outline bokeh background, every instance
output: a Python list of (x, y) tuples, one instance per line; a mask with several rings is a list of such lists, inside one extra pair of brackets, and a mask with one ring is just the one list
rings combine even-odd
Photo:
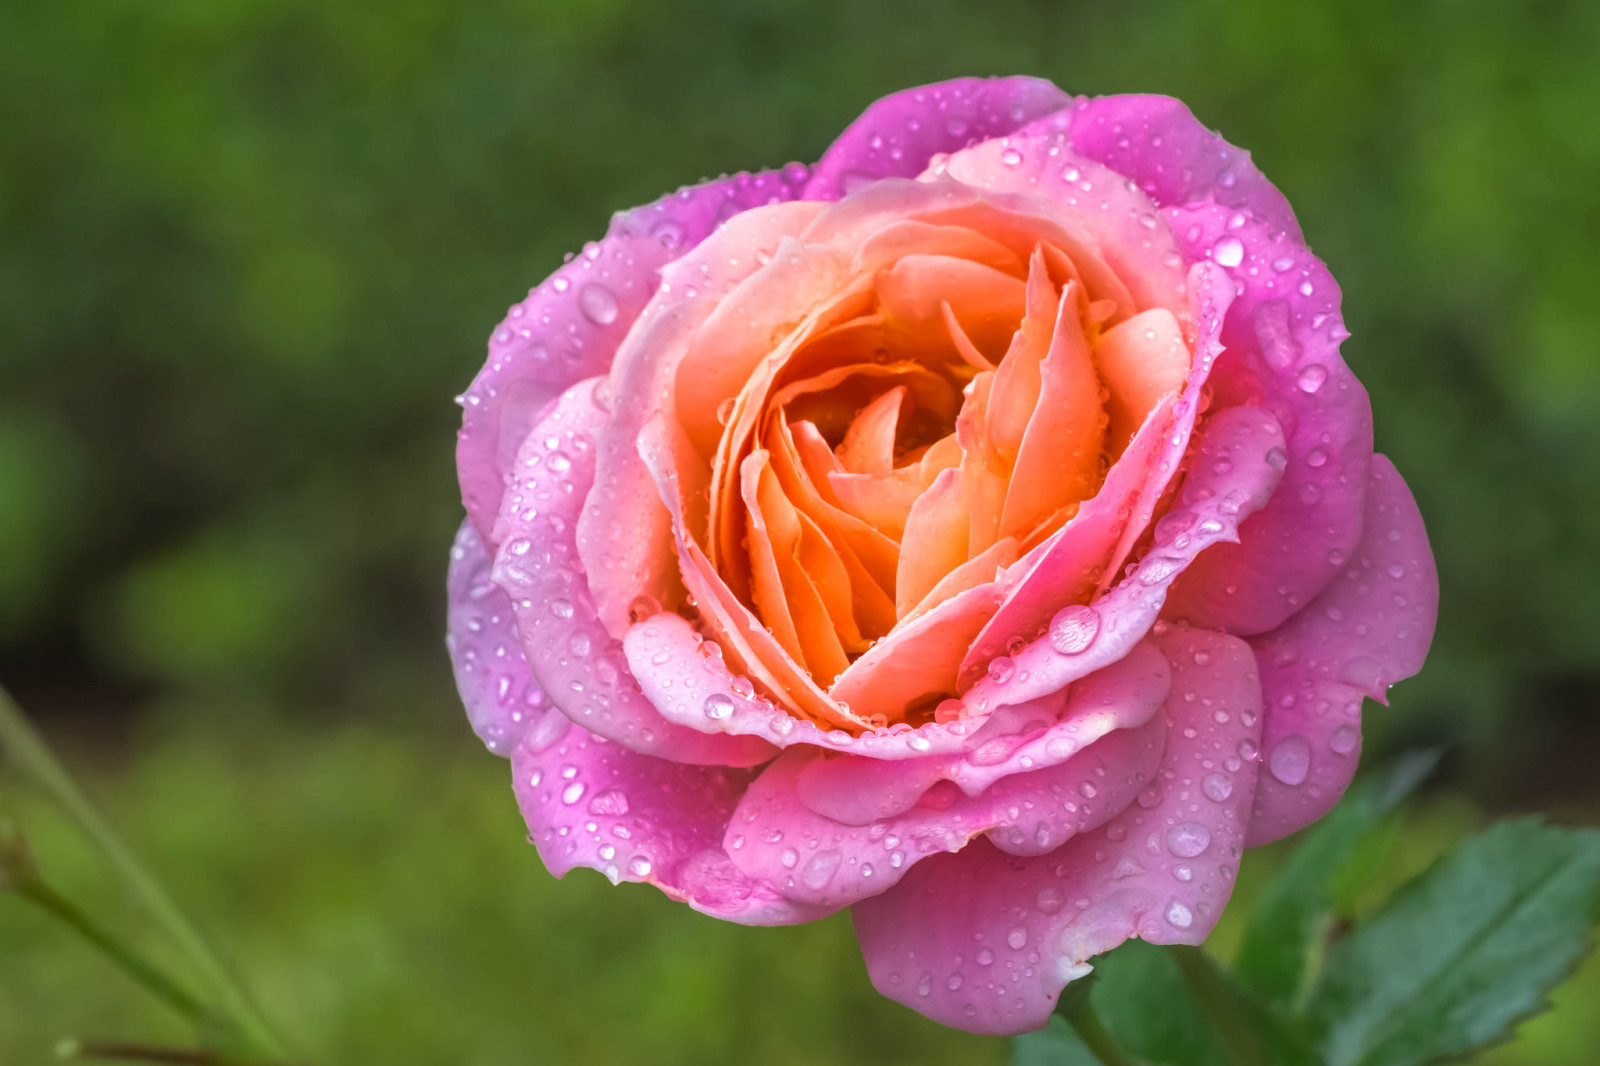
[[(871, 994), (845, 919), (788, 930), (737, 930), (585, 871), (554, 882), (525, 843), (502, 763), (484, 752), (462, 722), (442, 646), (444, 562), (460, 510), (452, 469), (456, 406), (503, 311), (624, 207), (710, 174), (812, 160), (870, 100), (903, 86), (969, 73), (1039, 73), (1078, 93), (1170, 92), (1243, 147), (1282, 189), (1345, 290), (1346, 358), (1372, 391), (1379, 445), (1410, 479), (1433, 534), (1444, 606), (1429, 668), (1369, 715), (1372, 758), (1420, 743), (1446, 746), (1444, 767), (1395, 832), (1386, 875), (1398, 882), (1471, 827), (1513, 810), (1600, 821), (1600, 62), (1600, 6), (1586, 0), (1285, 3), (888, 0), (486, 0), (8, 0), (0, 6), (0, 679), (32, 712), (171, 885), (230, 949), (271, 1015), (319, 1063), (1002, 1063), (1003, 1042), (947, 1032)], [(67, 933), (0, 895), (0, 1063), (39, 1064), (66, 1034), (182, 1041), (184, 1031)], [(12, 777), (0, 777), (0, 799), (23, 819), (52, 881), (139, 937), (140, 915), (66, 826)], [(1600, 971), (1593, 963), (1557, 995), (1557, 1008), (1481, 1063), (1593, 1066)], [(1270, 849), (1246, 862), (1241, 896), (1275, 861)]]

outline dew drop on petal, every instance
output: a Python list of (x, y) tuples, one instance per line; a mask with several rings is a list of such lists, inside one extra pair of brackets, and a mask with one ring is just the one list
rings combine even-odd
[(1304, 736), (1292, 735), (1283, 739), (1272, 751), (1268, 760), (1268, 767), (1273, 776), (1285, 785), (1296, 786), (1305, 781), (1309, 773), (1310, 757), (1309, 743)]

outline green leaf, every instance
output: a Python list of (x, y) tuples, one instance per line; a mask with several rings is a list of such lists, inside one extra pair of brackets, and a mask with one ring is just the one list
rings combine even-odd
[(1164, 949), (1133, 939), (1093, 961), (1097, 978), (1090, 995), (1097, 1013), (1118, 1043), (1140, 1058), (1169, 1066), (1231, 1066), (1231, 1061), (1210, 1023), (1191, 997), (1176, 963)]
[(1336, 887), (1382, 819), (1429, 773), (1437, 761), (1437, 752), (1427, 751), (1407, 755), (1393, 765), (1358, 782), (1339, 805), (1309, 831), (1263, 891), (1253, 908), (1233, 969), (1238, 979), (1279, 1009), (1289, 1009), (1299, 1003), (1334, 908)]
[(1570, 972), (1589, 947), (1600, 891), (1600, 830), (1555, 828), (1527, 819), (1501, 823), (1471, 839), (1399, 891), (1379, 915), (1333, 946), (1309, 1011), (1324, 1034), (1322, 1047), (1329, 1066), (1406, 1066), (1458, 1057), (1507, 1037), (1517, 1022), (1545, 1007), (1545, 994)]
[(1052, 1015), (1049, 1023), (1044, 1029), (1016, 1037), (1012, 1044), (1012, 1066), (1100, 1066), (1099, 1061), (1077, 1036), (1067, 1022), (1058, 1015)]

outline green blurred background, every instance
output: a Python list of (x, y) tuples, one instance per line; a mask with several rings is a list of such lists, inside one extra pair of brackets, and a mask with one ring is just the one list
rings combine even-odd
[[(739, 930), (585, 872), (555, 883), (523, 840), (503, 764), (481, 750), (462, 720), (442, 646), (445, 551), (461, 513), (453, 475), (454, 406), (503, 310), (624, 207), (710, 174), (813, 159), (868, 102), (898, 88), (966, 73), (1038, 73), (1077, 93), (1170, 92), (1243, 147), (1285, 192), (1345, 291), (1346, 357), (1372, 391), (1379, 444), (1409, 478), (1431, 527), (1445, 601), (1430, 666), (1369, 716), (1373, 756), (1418, 743), (1447, 745), (1445, 768), (1399, 830), (1389, 864), (1397, 881), (1475, 824), (1516, 809), (1600, 821), (1600, 250), (1600, 6), (1588, 1), (1307, 3), (748, 0), (744, 2), (304, 0), (6, 0), (0, 7), (0, 678), (58, 742), (173, 887), (231, 947), (271, 1014), (320, 1063), (1001, 1063), (1004, 1043), (943, 1030), (870, 993), (846, 920), (787, 930)], [(85, 948), (16, 901), (0, 896), (0, 1063), (34, 1065), (66, 1034), (181, 1041), (185, 1034)], [(51, 879), (133, 931), (140, 917), (72, 833), (13, 777), (0, 777), (0, 797), (22, 816)], [(1482, 1063), (1593, 1066), (1600, 970), (1594, 963), (1557, 996), (1558, 1008)], [(1245, 865), (1242, 896), (1276, 858), (1270, 849)]]

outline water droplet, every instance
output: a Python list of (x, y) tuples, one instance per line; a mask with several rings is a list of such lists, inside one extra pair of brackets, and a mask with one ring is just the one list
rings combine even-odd
[(975, 957), (977, 962), (983, 966), (988, 966), (992, 964), (994, 957), (993, 952), (987, 948), (983, 948), (978, 951)]
[(1203, 825), (1193, 822), (1176, 825), (1168, 832), (1167, 843), (1169, 851), (1180, 858), (1194, 858), (1204, 853), (1210, 845), (1210, 833)]
[(1080, 654), (1089, 648), (1097, 637), (1100, 628), (1101, 620), (1094, 608), (1084, 605), (1075, 605), (1064, 608), (1053, 617), (1049, 629), (1049, 638), (1052, 648), (1058, 653), (1064, 655)]
[(1299, 388), (1306, 393), (1315, 393), (1322, 387), (1328, 376), (1327, 370), (1322, 364), (1312, 363), (1304, 367), (1299, 373), (1296, 380)]
[(1001, 158), (1002, 163), (1008, 166), (1017, 166), (1022, 160), (1022, 156), (1021, 152), (1013, 148), (1007, 148), (1002, 151)]
[(796, 850), (792, 848), (784, 848), (780, 855), (780, 861), (785, 868), (793, 868), (798, 862), (798, 854)]
[(627, 813), (629, 809), (629, 803), (626, 796), (622, 791), (615, 789), (608, 789), (597, 794), (591, 799), (588, 808), (591, 813), (599, 815), (622, 815)]
[(988, 664), (988, 675), (996, 684), (1004, 684), (1010, 679), (1014, 672), (1014, 663), (1008, 656), (998, 656)]
[(583, 783), (575, 781), (567, 786), (560, 795), (563, 803), (570, 805), (577, 803), (582, 797), (586, 788)]
[(1219, 772), (1213, 772), (1206, 775), (1202, 780), (1201, 786), (1204, 794), (1211, 800), (1218, 803), (1226, 801), (1232, 794), (1233, 786), (1230, 778), (1226, 775)]
[(1028, 930), (1022, 926), (1017, 926), (1010, 930), (1007, 935), (1007, 943), (1013, 950), (1019, 950), (1026, 946), (1028, 939)]
[(1192, 911), (1181, 902), (1175, 899), (1170, 902), (1165, 914), (1166, 920), (1174, 927), (1178, 929), (1186, 929), (1191, 926), (1193, 919)]
[(574, 608), (571, 602), (563, 598), (559, 598), (552, 601), (549, 606), (550, 613), (557, 618), (562, 619), (569, 619), (573, 616)]
[(1274, 446), (1265, 453), (1264, 459), (1271, 468), (1281, 471), (1286, 467), (1288, 459), (1287, 454), (1283, 448)]
[(616, 299), (610, 290), (601, 284), (592, 282), (584, 285), (579, 294), (579, 306), (584, 316), (597, 325), (605, 326), (615, 322), (619, 313), (619, 307)]
[(1244, 252), (1244, 246), (1238, 238), (1229, 236), (1219, 240), (1213, 245), (1211, 254), (1214, 261), (1223, 267), (1237, 267), (1242, 263)]
[(1065, 900), (1063, 892), (1055, 886), (1047, 886), (1039, 891), (1036, 900), (1036, 904), (1039, 910), (1046, 915), (1053, 915), (1059, 912), (1064, 905)]
[(734, 710), (734, 701), (727, 695), (719, 692), (712, 694), (705, 699), (703, 706), (703, 712), (708, 719), (719, 720), (727, 718)]
[(801, 879), (806, 886), (814, 890), (821, 889), (830, 881), (840, 864), (842, 857), (837, 850), (828, 849), (817, 852), (809, 859), (802, 870)]
[(1346, 755), (1355, 749), (1360, 739), (1360, 734), (1357, 728), (1348, 724), (1337, 727), (1330, 736), (1330, 747), (1336, 754)]
[(1276, 779), (1286, 785), (1297, 786), (1305, 781), (1309, 773), (1310, 755), (1310, 744), (1304, 736), (1292, 735), (1285, 738), (1274, 748), (1269, 757), (1269, 770)]
[(639, 855), (630, 860), (629, 865), (629, 869), (632, 874), (637, 877), (647, 877), (653, 868), (651, 861), (645, 856)]

